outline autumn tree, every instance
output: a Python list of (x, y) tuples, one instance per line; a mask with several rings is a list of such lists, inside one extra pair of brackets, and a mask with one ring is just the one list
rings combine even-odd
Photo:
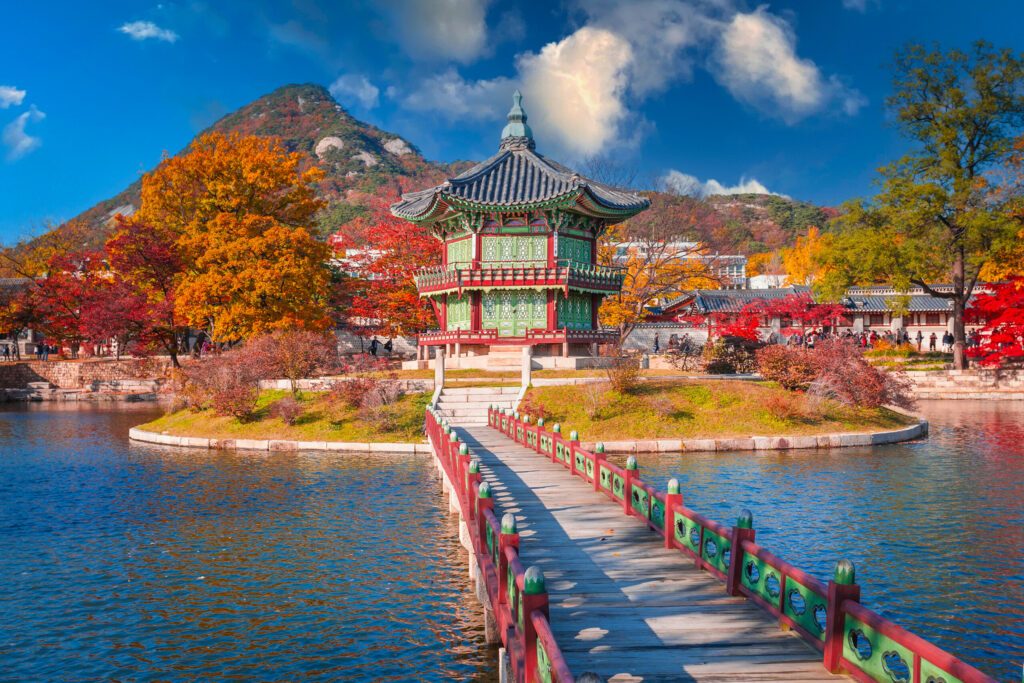
[(619, 293), (605, 298), (599, 311), (601, 325), (619, 328), (620, 339), (625, 339), (634, 328), (649, 317), (651, 308), (675, 298), (690, 289), (720, 286), (714, 271), (715, 259), (701, 243), (693, 240), (697, 224), (709, 209), (703, 204), (690, 198), (661, 196), (649, 209), (626, 222), (609, 228), (599, 244), (598, 259), (602, 265), (622, 267), (623, 271), (623, 287)]
[[(388, 336), (418, 333), (436, 326), (436, 316), (427, 300), (419, 297), (413, 276), (422, 268), (436, 266), (441, 262), (442, 244), (422, 226), (412, 224), (391, 215), (387, 198), (381, 198), (374, 203), (369, 214), (356, 219), (351, 229), (346, 225), (346, 233), (337, 235), (333, 241), (342, 268), (349, 276), (342, 285), (348, 294), (349, 318), (358, 320), (360, 326)], [(353, 234), (362, 235), (362, 240), (358, 242), (351, 238)]]
[(979, 294), (972, 303), (970, 315), (980, 319), (984, 324), (980, 331), (978, 346), (970, 350), (970, 355), (976, 358), (982, 365), (997, 366), (1011, 362), (1020, 362), (1024, 357), (1024, 277), (1017, 276), (993, 286), (990, 292)]
[[(24, 278), (16, 278), (9, 282), (0, 283), (0, 331), (16, 341), (22, 333), (31, 328), (35, 323), (37, 319), (32, 291), (35, 286), (34, 281)], [(20, 359), (20, 348), (16, 342), (14, 348), (15, 359)]]
[(142, 312), (143, 327), (138, 332), (138, 337), (143, 344), (161, 349), (168, 354), (174, 367), (179, 367), (178, 352), (180, 342), (187, 333), (187, 327), (176, 310), (176, 287), (185, 267), (175, 232), (159, 226), (144, 224), (134, 217), (116, 216), (116, 230), (107, 241), (104, 249), (108, 263), (116, 278), (115, 289), (122, 290), (125, 299)]
[(56, 255), (49, 260), (47, 273), (36, 280), (30, 294), (36, 320), (35, 324), (49, 340), (55, 340), (71, 349), (72, 354), (76, 356), (81, 345), (90, 339), (90, 335), (84, 324), (99, 288), (107, 275), (102, 252), (91, 251), (76, 254)]
[(316, 184), (324, 174), (319, 168), (302, 169), (302, 154), (287, 152), (275, 139), (233, 134), (208, 133), (195, 140), (184, 154), (165, 159), (158, 168), (143, 178), (141, 207), (135, 219), (141, 225), (155, 226), (174, 235), (185, 269), (175, 288), (175, 310), (181, 321), (206, 330), (213, 341), (232, 341), (277, 329), (298, 328), (322, 330), (330, 324), (325, 311), (329, 285), (328, 246), (314, 238), (315, 215), (324, 205), (316, 196)]
[(821, 234), (817, 227), (811, 226), (805, 236), (797, 237), (793, 247), (781, 249), (780, 256), (787, 279), (788, 285), (811, 285), (821, 273), (823, 266), (823, 256), (828, 248), (830, 236)]
[[(933, 296), (949, 300), (952, 306), (955, 368), (966, 368), (964, 314), (982, 270), (1007, 242), (1015, 239), (1019, 228), (997, 197), (993, 172), (1004, 166), (1012, 153), (1013, 139), (1024, 123), (1024, 60), (1009, 50), (995, 50), (987, 43), (978, 43), (970, 53), (953, 50), (945, 53), (911, 45), (896, 55), (894, 93), (887, 102), (900, 129), (914, 146), (910, 153), (882, 169), (882, 191), (870, 201), (851, 203), (839, 221), (839, 230), (822, 261), (829, 269), (817, 284), (820, 290), (834, 297), (849, 284), (889, 281), (902, 290), (914, 284)], [(937, 288), (938, 283), (949, 283), (950, 288)]]
[(332, 333), (319, 333), (306, 330), (287, 330), (259, 336), (248, 341), (245, 350), (253, 359), (260, 372), (262, 379), (288, 379), (293, 396), (297, 395), (297, 380), (313, 377), (331, 371), (338, 364), (337, 338)]

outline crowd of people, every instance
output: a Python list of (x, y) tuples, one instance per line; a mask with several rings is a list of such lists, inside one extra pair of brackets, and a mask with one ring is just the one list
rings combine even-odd
[[(841, 333), (824, 329), (814, 329), (802, 331), (793, 331), (789, 335), (772, 332), (765, 341), (769, 344), (780, 344), (813, 349), (817, 343), (830, 339), (840, 339), (851, 342), (863, 349), (873, 349), (881, 342), (893, 347), (906, 345), (915, 346), (918, 352), (938, 352), (951, 353), (955, 342), (954, 334), (946, 330), (941, 336), (934, 332), (927, 336), (920, 329), (913, 337), (906, 328), (899, 330), (887, 330), (881, 334), (874, 330), (867, 332), (858, 332), (848, 329)], [(682, 348), (693, 343), (689, 335), (685, 335), (681, 338), (676, 334), (672, 334), (669, 338), (666, 350), (669, 354), (679, 352)], [(979, 334), (977, 330), (971, 330), (967, 336), (966, 343), (967, 349), (979, 345)], [(652, 350), (655, 355), (662, 352), (660, 334), (655, 333)]]

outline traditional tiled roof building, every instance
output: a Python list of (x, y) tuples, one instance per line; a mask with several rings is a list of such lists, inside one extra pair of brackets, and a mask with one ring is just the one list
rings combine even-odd
[(444, 243), (443, 264), (420, 272), (415, 280), (421, 296), (428, 297), (438, 316), (440, 330), (420, 335), (419, 346), (445, 346), (459, 354), (484, 355), (496, 347), (535, 346), (535, 355), (564, 356), (583, 351), (580, 346), (611, 339), (597, 325), (597, 311), (603, 297), (619, 292), (623, 281), (619, 270), (597, 264), (597, 240), (607, 227), (631, 217), (650, 206), (647, 198), (586, 178), (537, 152), (520, 93), (516, 90), (497, 154), (433, 188), (406, 194), (390, 208), (394, 215), (426, 226)]

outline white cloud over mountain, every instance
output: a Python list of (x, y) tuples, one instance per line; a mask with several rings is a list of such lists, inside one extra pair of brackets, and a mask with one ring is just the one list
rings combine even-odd
[(0, 134), (0, 139), (7, 151), (6, 156), (7, 161), (15, 161), (23, 157), (41, 145), (41, 139), (26, 133), (27, 124), (41, 121), (45, 118), (45, 114), (34, 107), (21, 114), (5, 126)]
[(329, 86), (329, 90), (334, 97), (341, 102), (350, 105), (354, 102), (359, 106), (365, 109), (374, 109), (379, 103), (380, 90), (363, 75), (355, 74), (345, 74), (340, 76)]
[(421, 59), (446, 60), (468, 63), (485, 53), (488, 48), (489, 35), (486, 14), (492, 0), (387, 0), (381, 4), (389, 9), (392, 22), (400, 37), (402, 46), (414, 56)]
[(26, 95), (26, 90), (20, 90), (12, 86), (0, 86), (0, 109), (5, 109), (12, 106), (20, 106)]
[(161, 27), (150, 21), (132, 21), (122, 25), (116, 30), (127, 35), (137, 41), (143, 41), (149, 39), (153, 39), (164, 42), (173, 43), (179, 39), (179, 35), (172, 30)]
[(664, 190), (672, 193), (697, 197), (705, 197), (713, 195), (754, 194), (769, 194), (783, 196), (769, 190), (764, 184), (753, 178), (742, 177), (738, 183), (730, 186), (724, 185), (717, 180), (713, 179), (702, 181), (695, 176), (673, 169), (660, 178), (659, 183)]
[[(765, 115), (791, 125), (818, 113), (836, 111), (853, 116), (866, 100), (834, 75), (825, 75), (813, 61), (797, 54), (795, 32), (787, 20), (763, 7), (751, 12), (741, 12), (736, 0), (633, 0), (627, 4), (610, 0), (577, 0), (575, 8), (585, 19), (582, 26), (565, 37), (533, 52), (520, 53), (515, 60), (516, 73), (512, 76), (466, 81), (453, 67), (421, 82), (414, 91), (399, 94), (399, 99), (410, 109), (435, 112), (448, 120), (489, 118), (503, 108), (513, 84), (521, 87), (527, 100), (526, 107), (541, 137), (548, 135), (577, 155), (586, 156), (629, 143), (648, 126), (636, 108), (643, 100), (675, 83), (691, 79), (696, 68), (704, 68), (739, 101)], [(473, 4), (480, 11), (470, 17), (475, 36), (482, 20), (486, 37), (486, 4), (483, 0), (449, 0)], [(465, 61), (474, 50), (455, 50)]]

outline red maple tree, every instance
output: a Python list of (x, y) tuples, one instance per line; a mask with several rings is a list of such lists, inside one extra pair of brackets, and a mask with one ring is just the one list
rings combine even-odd
[[(382, 198), (376, 201), (369, 213), (346, 226), (345, 233), (337, 233), (330, 239), (348, 277), (342, 278), (339, 286), (347, 303), (348, 324), (390, 336), (412, 334), (436, 326), (436, 316), (428, 302), (418, 296), (414, 276), (420, 268), (441, 265), (441, 243), (424, 228), (393, 216), (388, 207), (392, 201)], [(352, 237), (357, 235), (363, 239), (358, 241)]]
[(976, 359), (981, 366), (998, 366), (1024, 359), (1024, 277), (1013, 277), (1007, 281), (994, 285), (990, 292), (977, 295), (968, 311), (968, 316), (985, 322), (979, 333), (979, 345), (968, 350), (968, 355)]
[(763, 313), (766, 317), (790, 321), (794, 327), (799, 327), (801, 335), (805, 334), (808, 328), (813, 329), (836, 325), (838, 320), (845, 319), (847, 310), (841, 304), (815, 302), (810, 293), (803, 292), (791, 294), (779, 299), (764, 302)]

